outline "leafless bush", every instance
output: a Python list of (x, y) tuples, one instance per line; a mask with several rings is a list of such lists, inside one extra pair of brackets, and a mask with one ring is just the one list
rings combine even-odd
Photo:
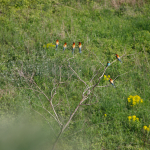
[(132, 6), (138, 5), (139, 7), (143, 6), (144, 2), (143, 0), (111, 0), (110, 2), (111, 6), (117, 9), (118, 8), (123, 5), (127, 5)]

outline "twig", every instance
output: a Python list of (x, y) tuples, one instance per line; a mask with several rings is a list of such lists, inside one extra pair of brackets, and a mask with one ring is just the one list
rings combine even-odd
[(95, 55), (95, 56), (98, 60), (100, 64), (104, 67), (105, 67), (103, 63), (98, 59), (97, 55), (93, 52), (88, 50), (86, 46), (86, 49), (94, 55)]
[(46, 108), (42, 106), (36, 105), (38, 104), (33, 104), (35, 105), (42, 108), (46, 111), (57, 121), (57, 120)]
[(77, 133), (82, 131), (83, 130), (87, 128), (91, 128), (89, 127), (94, 126), (100, 124), (107, 124), (109, 122), (102, 122), (104, 123), (99, 123), (93, 124), (87, 127), (83, 127), (83, 128), (76, 132), (67, 136), (67, 138)]
[(92, 105), (98, 102), (97, 100), (95, 103), (87, 104), (80, 104), (83, 105)]
[(78, 79), (82, 82), (88, 87), (88, 86), (85, 81), (82, 80), (79, 76), (73, 69), (70, 65), (69, 63), (69, 65), (70, 69), (77, 75)]
[(59, 103), (54, 106), (54, 108), (59, 105), (61, 105), (59, 104), (63, 101), (62, 99)]
[(77, 10), (71, 7), (67, 6), (64, 7), (67, 7), (76, 11), (79, 11), (79, 9)]
[[(55, 120), (58, 122), (59, 125), (62, 126), (62, 123), (60, 121), (57, 114), (55, 110), (52, 102), (52, 99), (53, 99), (54, 95), (56, 94), (56, 90), (57, 89), (60, 83), (58, 84), (58, 86), (55, 88), (55, 92), (53, 94), (51, 94), (51, 98), (49, 99), (48, 96), (40, 88), (35, 82), (32, 78), (30, 78), (31, 80), (36, 86), (39, 90), (46, 98), (49, 101), (55, 114), (56, 118), (53, 116)], [(24, 77), (28, 81), (27, 77), (24, 76), (24, 73), (22, 72), (22, 68), (21, 68), (21, 71), (18, 70), (19, 73), (21, 77), (21, 76)], [(23, 64), (22, 64), (23, 65)], [(52, 93), (52, 92), (51, 93)], [(56, 118), (57, 118), (57, 119)]]
[[(49, 101), (51, 105), (57, 119), (60, 126), (62, 126), (62, 124), (59, 119), (57, 114), (54, 108), (52, 101), (53, 98), (56, 93), (56, 89), (57, 89), (59, 85), (59, 83), (55, 89), (55, 93), (54, 91), (53, 95), (51, 91), (51, 97), (50, 101)], [(52, 89), (52, 91), (53, 91), (53, 90)]]
[(47, 99), (49, 101), (50, 101), (46, 94), (43, 92), (35, 82), (32, 78), (32, 81), (40, 91)]
[(50, 122), (40, 113), (32, 108), (31, 109), (44, 118), (48, 123), (51, 127), (53, 131), (55, 136), (57, 135), (55, 133), (54, 130), (50, 124)]
[(62, 66), (59, 67), (60, 71), (60, 81), (58, 82), (61, 82), (61, 68)]
[(101, 76), (100, 75), (98, 82), (94, 85), (93, 85), (92, 89), (93, 91), (95, 87), (99, 84), (100, 80), (103, 76), (104, 75), (106, 70), (108, 67), (106, 67), (103, 72)]
[(110, 84), (103, 86), (96, 86), (100, 88), (103, 87), (108, 87), (109, 85)]
[(81, 104), (88, 98), (88, 94), (85, 96), (84, 97), (80, 102), (70, 117), (68, 121), (62, 129), (62, 133), (64, 131), (69, 124), (76, 112)]
[(90, 81), (91, 82), (92, 82), (94, 78), (98, 75), (98, 71), (99, 72), (101, 68), (99, 68), (97, 72), (92, 78)]
[(115, 81), (118, 77), (128, 73), (131, 71), (133, 70), (131, 70), (127, 72), (117, 76), (113, 81)]
[[(96, 86), (99, 87), (107, 87), (107, 85), (105, 86), (97, 86), (99, 83), (101, 78), (102, 78), (108, 67), (108, 65), (104, 70), (102, 74), (99, 78), (98, 82), (94, 85), (93, 85), (92, 89), (93, 91)], [(120, 58), (124, 56), (128, 56), (129, 55), (125, 55), (125, 54), (120, 57)], [(115, 62), (116, 61), (117, 61), (117, 59), (113, 61), (111, 64)], [(115, 80), (118, 76), (114, 79)], [(126, 74), (125, 72), (124, 74)], [(119, 76), (121, 76), (120, 74)], [(131, 54), (130, 53), (130, 55), (131, 55)]]

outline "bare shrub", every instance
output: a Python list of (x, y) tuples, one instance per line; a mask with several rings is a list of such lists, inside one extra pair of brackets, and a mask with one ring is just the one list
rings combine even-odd
[(127, 5), (132, 6), (138, 5), (139, 7), (143, 6), (144, 2), (143, 0), (111, 0), (110, 2), (112, 7), (116, 8), (116, 9), (123, 5)]

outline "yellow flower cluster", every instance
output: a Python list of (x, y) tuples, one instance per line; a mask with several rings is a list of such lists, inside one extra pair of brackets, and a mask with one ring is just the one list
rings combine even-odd
[(150, 130), (150, 124), (149, 127), (145, 126), (143, 126), (144, 131), (145, 131), (149, 132)]
[(139, 118), (138, 118), (134, 115), (132, 116), (128, 116), (128, 120), (130, 121), (130, 120), (134, 121), (138, 121), (139, 123)]
[(134, 106), (140, 103), (143, 103), (143, 99), (141, 99), (141, 97), (137, 95), (135, 96), (130, 95), (128, 98), (128, 103), (132, 104), (129, 106)]
[(107, 117), (107, 114), (104, 114), (104, 117)]
[(57, 46), (52, 44), (53, 43), (49, 43), (45, 45), (43, 45), (43, 48), (47, 47), (45, 48), (54, 47)]
[(111, 75), (106, 76), (105, 74), (104, 76), (104, 80), (109, 80), (110, 76)]

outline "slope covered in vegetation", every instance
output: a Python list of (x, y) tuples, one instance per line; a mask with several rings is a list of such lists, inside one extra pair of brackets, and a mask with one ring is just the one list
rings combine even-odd
[[(150, 124), (150, 63), (150, 6), (149, 2), (140, 0), (136, 1), (105, 0), (103, 1), (95, 0), (74, 1), (60, 0), (56, 1), (32, 0), (2, 0), (0, 3), (0, 103), (0, 110), (1, 120), (7, 117), (12, 118), (18, 118), (18, 114), (31, 114), (30, 118), (36, 122), (42, 122), (46, 129), (51, 134), (46, 138), (45, 149), (70, 150), (105, 149), (146, 149), (150, 148), (150, 134), (149, 136)], [(75, 53), (72, 56), (72, 42), (76, 43)], [(82, 53), (80, 54), (78, 48), (78, 42), (82, 42)], [(116, 89), (110, 84), (108, 78), (113, 78)], [(121, 58), (122, 63), (116, 60), (115, 54), (118, 54)], [(56, 51), (55, 42), (59, 38), (59, 44)], [(63, 53), (63, 46), (66, 41), (67, 48)], [(111, 65), (106, 67), (107, 61), (110, 61)]]

